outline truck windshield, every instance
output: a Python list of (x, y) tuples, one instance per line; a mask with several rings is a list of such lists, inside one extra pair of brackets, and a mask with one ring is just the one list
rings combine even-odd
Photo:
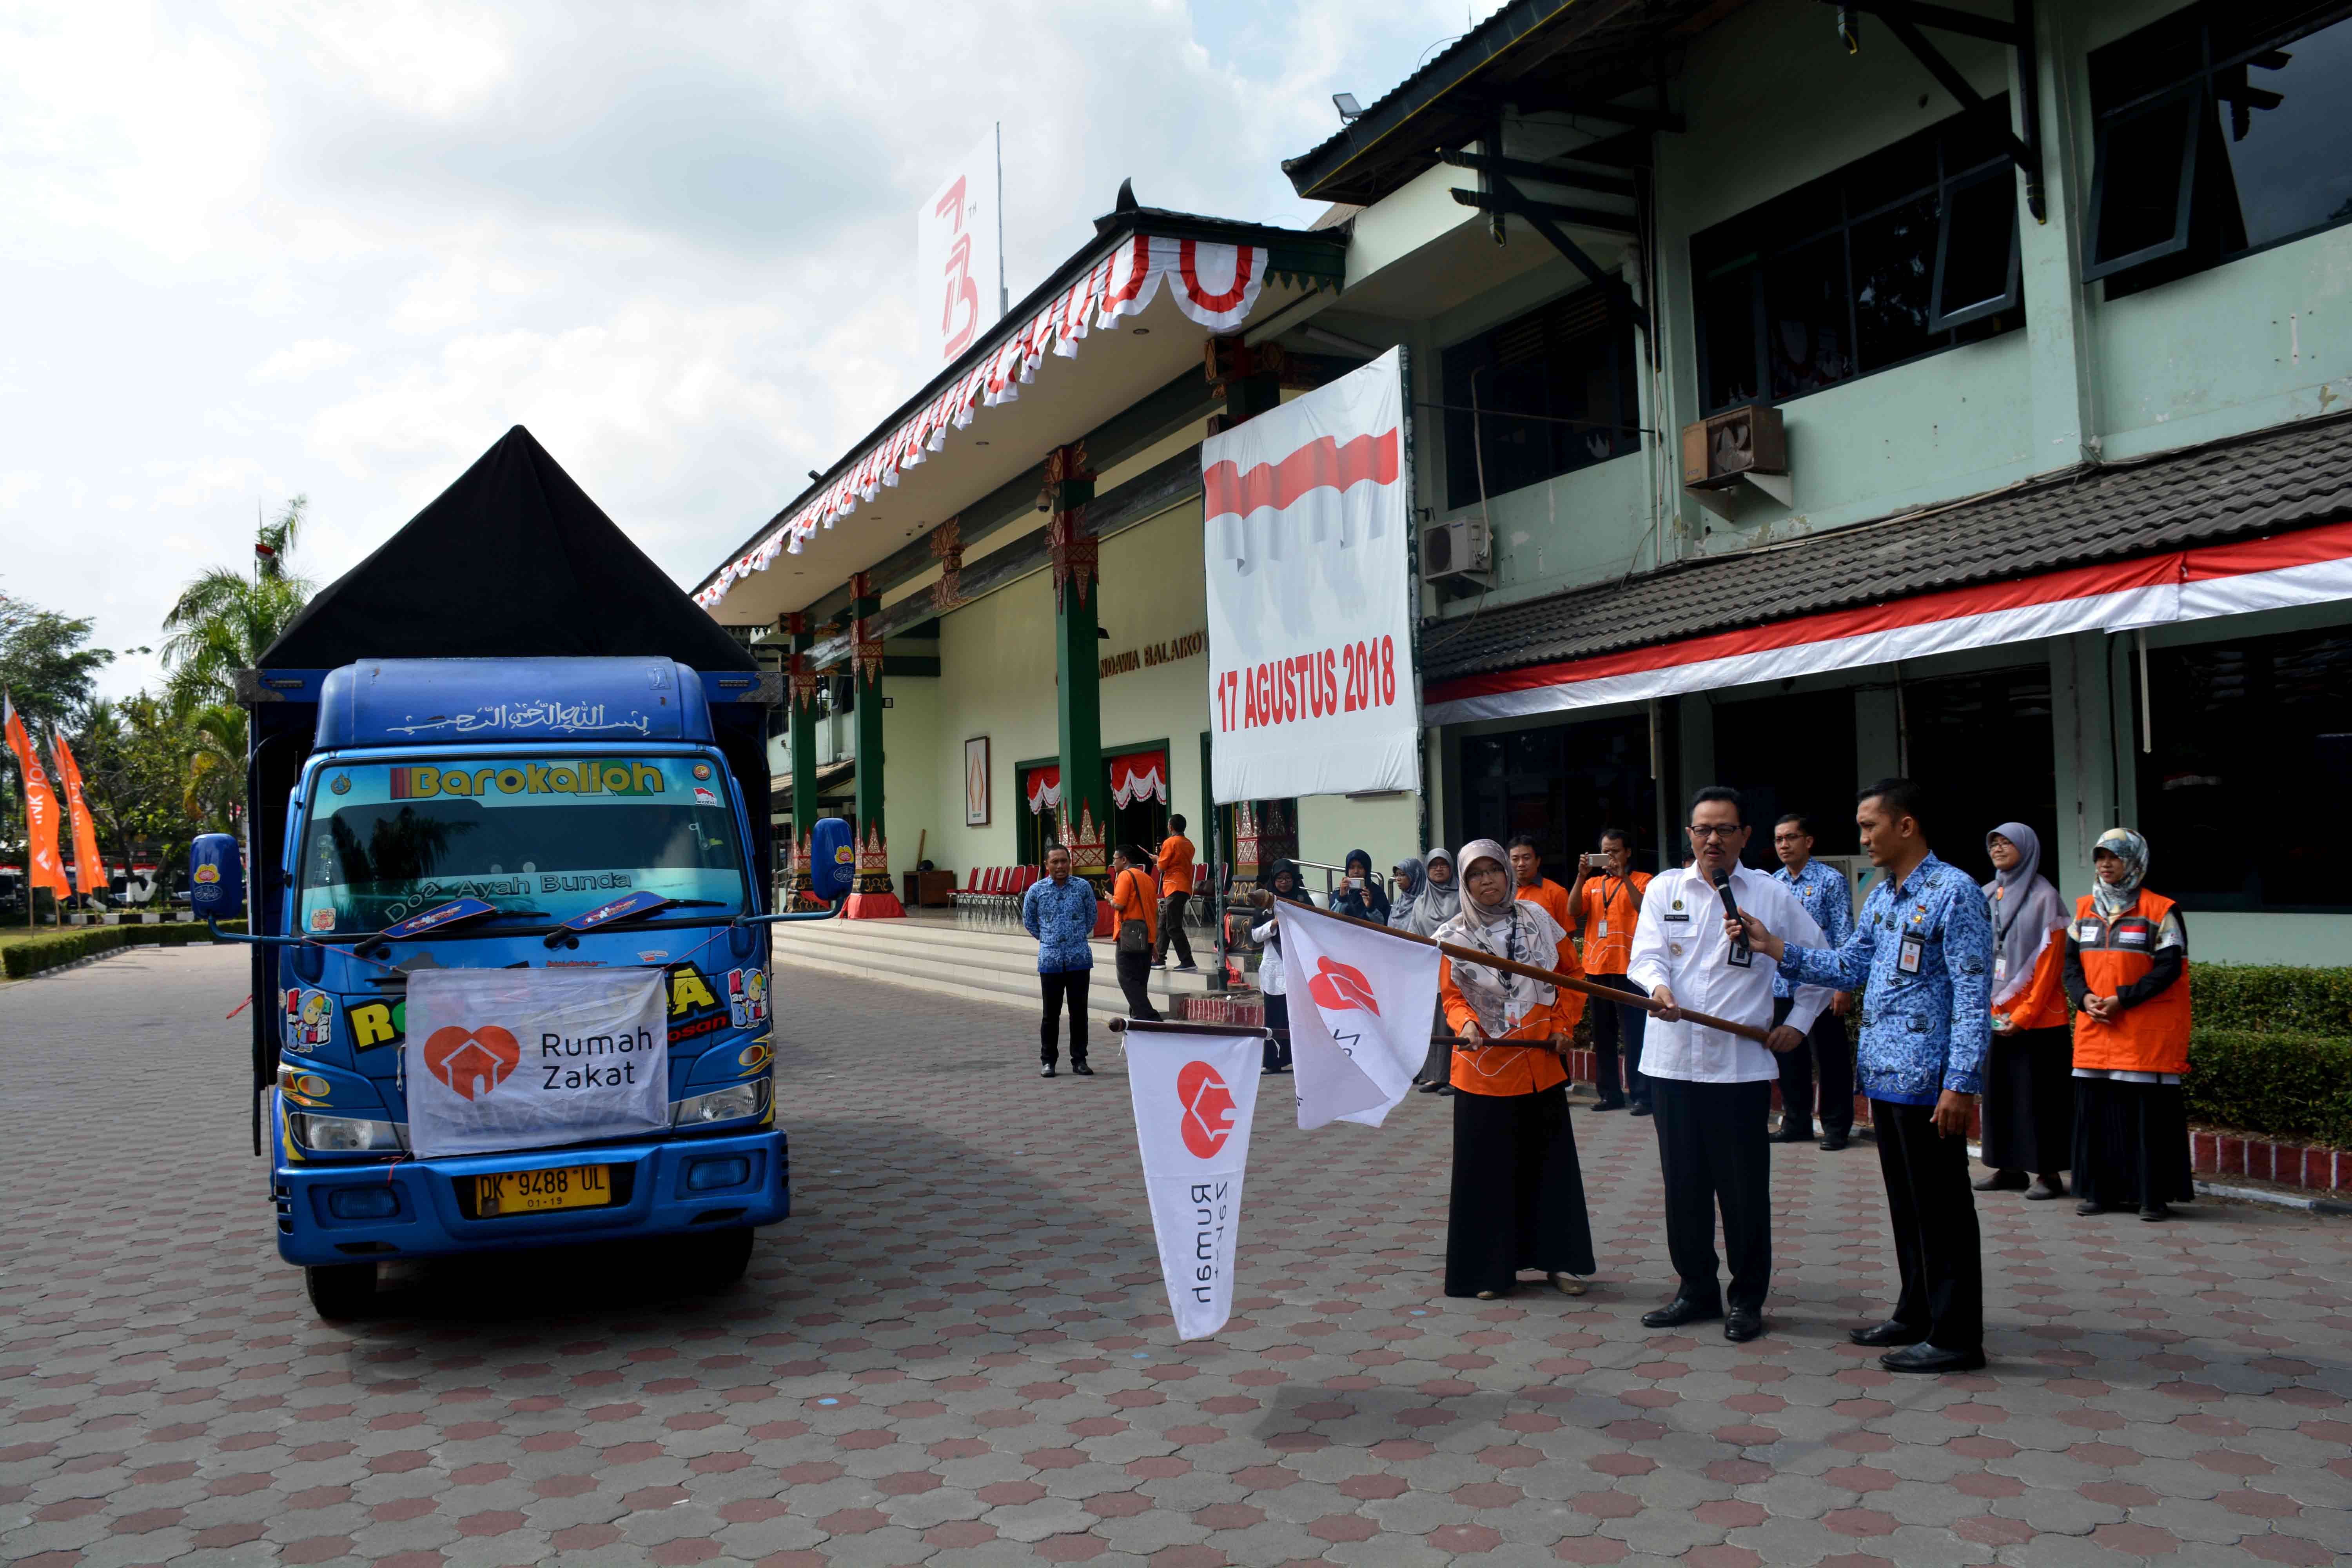
[(475, 897), (506, 908), (542, 911), (561, 922), (634, 889), (711, 903), (695, 915), (740, 912), (747, 907), (743, 860), (719, 764), (698, 757), (562, 758), (516, 755), (331, 766), (319, 772), (303, 835), (296, 930), (304, 934), (367, 933), (458, 898)]

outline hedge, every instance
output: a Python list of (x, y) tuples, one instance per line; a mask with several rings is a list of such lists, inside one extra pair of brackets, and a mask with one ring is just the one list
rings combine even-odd
[[(209, 928), (198, 922), (75, 928), (0, 947), (0, 961), (9, 980), (20, 979), (101, 952), (136, 945), (182, 946), (193, 942), (212, 942)], [(244, 931), (244, 921), (223, 922), (223, 931)]]
[(2343, 1039), (2352, 1038), (2352, 969), (2193, 963), (2189, 967), (2194, 1023), (2200, 1027), (2221, 1030), (2284, 1032)]
[(2184, 1084), (2190, 1120), (2273, 1136), (2302, 1139), (2352, 1149), (2352, 1040), (2302, 1034), (2198, 1027), (2191, 1032), (2189, 1071)]

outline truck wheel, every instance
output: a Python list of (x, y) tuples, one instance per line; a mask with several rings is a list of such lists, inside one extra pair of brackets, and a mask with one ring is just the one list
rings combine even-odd
[(305, 1269), (307, 1291), (316, 1314), (326, 1321), (341, 1321), (362, 1317), (371, 1309), (375, 1293), (376, 1266), (372, 1262), (310, 1267)]
[(740, 1281), (747, 1268), (755, 1236), (751, 1227), (737, 1227), (688, 1239), (688, 1274), (695, 1289), (705, 1291), (719, 1291)]

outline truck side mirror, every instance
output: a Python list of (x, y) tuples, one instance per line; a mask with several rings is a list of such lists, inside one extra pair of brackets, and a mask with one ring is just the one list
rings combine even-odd
[(195, 837), (189, 850), (189, 878), (193, 910), (199, 920), (218, 921), (237, 919), (246, 913), (245, 872), (240, 847), (233, 835), (207, 834)]
[(818, 819), (811, 828), (810, 841), (812, 888), (815, 897), (830, 905), (847, 896), (855, 884), (856, 852), (853, 835), (847, 823), (837, 816)]

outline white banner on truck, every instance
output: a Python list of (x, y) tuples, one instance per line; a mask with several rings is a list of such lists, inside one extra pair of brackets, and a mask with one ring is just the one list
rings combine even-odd
[(1402, 350), (1392, 350), (1366, 366), (1202, 443), (1213, 798), (1220, 803), (1325, 794), (1419, 789), (1419, 731), (1411, 645), (1414, 612), (1410, 531), (1412, 480), (1408, 465)]
[(666, 1130), (669, 1112), (667, 992), (663, 969), (421, 970), (409, 975), (403, 1063), (412, 1151), (425, 1157), (520, 1150)]
[(1226, 1037), (1153, 1029), (1149, 1024), (1130, 1024), (1124, 1039), (1137, 1134), (1165, 1284), (1178, 1338), (1189, 1341), (1214, 1334), (1230, 1318), (1240, 1211), (1264, 1040), (1256, 1033)]

